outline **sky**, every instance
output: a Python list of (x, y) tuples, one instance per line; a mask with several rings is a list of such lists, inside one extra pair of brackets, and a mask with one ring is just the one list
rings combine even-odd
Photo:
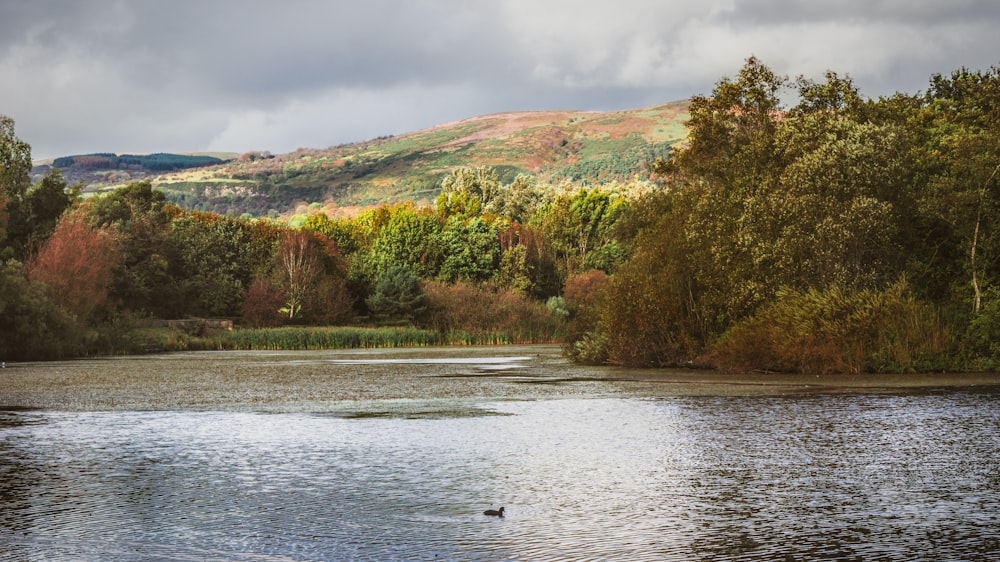
[(996, 0), (381, 0), (274, 1), (240, 0), (0, 0), (0, 113), (15, 119), (15, 134), (31, 145), (34, 159), (95, 152), (292, 151), (300, 147), (317, 148), (399, 134), (479, 115), (523, 110), (624, 110), (706, 95), (722, 78), (735, 75), (751, 55), (780, 74), (820, 80), (827, 69), (851, 77), (866, 97), (925, 92), (931, 76), (965, 68), (983, 71), (1000, 64), (1000, 3)]

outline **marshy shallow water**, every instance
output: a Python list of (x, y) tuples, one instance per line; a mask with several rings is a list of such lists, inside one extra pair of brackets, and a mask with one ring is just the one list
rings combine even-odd
[[(242, 352), (182, 354), (19, 365), (0, 372), (0, 559), (31, 560), (650, 559), (989, 559), (1000, 555), (1000, 387), (992, 377), (898, 378), (731, 377), (710, 373), (581, 368), (567, 365), (550, 346), (284, 353)], [(504, 519), (481, 515), (484, 508), (506, 507)]]

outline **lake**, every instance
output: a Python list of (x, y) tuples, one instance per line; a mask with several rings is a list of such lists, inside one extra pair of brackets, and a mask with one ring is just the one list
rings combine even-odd
[[(744, 377), (681, 371), (641, 371), (568, 365), (551, 346), (302, 352), (212, 352), (13, 365), (0, 372), (0, 560), (383, 560), (398, 559), (559, 560), (994, 559), (1000, 554), (1000, 386), (995, 376), (799, 377), (760, 374)], [(484, 516), (483, 509), (505, 507), (504, 518)]]

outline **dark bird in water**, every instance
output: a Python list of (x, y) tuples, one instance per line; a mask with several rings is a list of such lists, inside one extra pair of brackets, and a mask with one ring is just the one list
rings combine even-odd
[(500, 507), (499, 510), (494, 510), (490, 509), (483, 512), (485, 514), (483, 515), (492, 516), (503, 517), (504, 515), (504, 507)]

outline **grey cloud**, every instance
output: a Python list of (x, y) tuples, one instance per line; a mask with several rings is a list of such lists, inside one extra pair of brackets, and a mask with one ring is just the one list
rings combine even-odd
[(529, 109), (625, 109), (707, 93), (717, 80), (738, 70), (744, 58), (754, 53), (782, 74), (819, 76), (826, 68), (853, 76), (866, 96), (923, 88), (931, 73), (995, 65), (1000, 43), (994, 28), (1000, 19), (996, 2), (961, 0), (951, 3), (892, 0), (800, 2), (788, 0), (582, 2), (578, 0), (505, 0), (494, 2), (451, 0), (376, 0), (352, 3), (293, 0), (280, 3), (219, 0), (169, 2), (12, 0), (0, 3), (0, 112), (15, 117), (19, 135), (33, 145), (36, 157), (101, 150), (293, 149), (299, 146), (322, 146), (391, 134), (484, 113)]
[(993, 0), (953, 0), (946, 2), (935, 0), (811, 0), (807, 2), (799, 2), (784, 0), (741, 0), (733, 3), (731, 8), (720, 13), (720, 19), (739, 25), (772, 25), (792, 23), (812, 23), (837, 21), (860, 25), (888, 22), (910, 25), (941, 25), (945, 23), (979, 21), (1000, 17), (1000, 5)]

